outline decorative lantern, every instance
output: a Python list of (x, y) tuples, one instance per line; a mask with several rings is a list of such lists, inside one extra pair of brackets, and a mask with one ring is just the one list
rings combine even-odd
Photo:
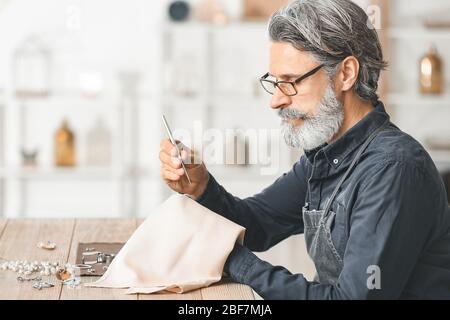
[(27, 98), (44, 97), (48, 96), (50, 89), (50, 76), (51, 54), (49, 48), (45, 45), (43, 40), (38, 35), (32, 35), (27, 37), (14, 52), (14, 68), (13, 73), (16, 96), (20, 98)]

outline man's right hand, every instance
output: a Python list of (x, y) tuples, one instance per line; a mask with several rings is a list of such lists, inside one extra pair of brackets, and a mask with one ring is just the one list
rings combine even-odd
[(178, 158), (178, 153), (176, 148), (172, 144), (168, 138), (161, 141), (160, 147), (161, 175), (164, 180), (171, 189), (179, 193), (190, 195), (195, 200), (199, 198), (205, 191), (209, 180), (209, 174), (204, 163), (198, 164), (194, 164), (194, 152), (189, 149), (177, 141), (178, 146), (181, 150), (181, 155), (192, 183), (190, 185), (182, 166), (181, 162)]

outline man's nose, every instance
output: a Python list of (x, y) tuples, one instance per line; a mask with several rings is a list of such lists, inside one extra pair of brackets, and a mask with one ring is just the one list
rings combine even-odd
[(291, 104), (291, 97), (287, 96), (281, 92), (282, 91), (278, 88), (277, 87), (272, 97), (270, 105), (272, 109), (278, 109), (283, 107), (288, 106)]

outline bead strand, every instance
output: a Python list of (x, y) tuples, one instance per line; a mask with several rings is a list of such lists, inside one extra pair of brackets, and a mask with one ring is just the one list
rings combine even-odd
[(59, 262), (41, 261), (42, 262), (34, 261), (30, 262), (25, 260), (15, 260), (11, 261), (7, 261), (0, 264), (0, 270), (5, 271), (11, 271), (15, 272), (19, 275), (23, 275), (28, 276), (38, 272), (42, 275), (48, 276), (54, 275), (59, 271), (60, 267)]

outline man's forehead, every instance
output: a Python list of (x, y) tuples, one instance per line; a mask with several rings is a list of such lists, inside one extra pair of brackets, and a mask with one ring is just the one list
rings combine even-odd
[(307, 70), (316, 65), (318, 65), (311, 53), (299, 50), (294, 47), (289, 43), (283, 42), (275, 42), (271, 44), (270, 57), (269, 74), (276, 77), (291, 78), (300, 76)]

